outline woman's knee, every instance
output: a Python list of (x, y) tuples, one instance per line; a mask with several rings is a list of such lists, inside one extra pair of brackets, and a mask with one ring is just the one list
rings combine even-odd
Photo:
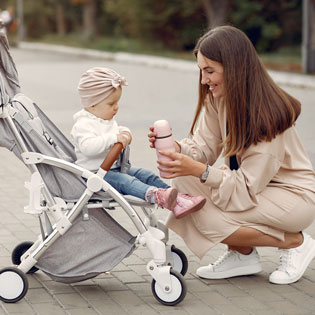
[(295, 248), (299, 246), (303, 243), (303, 236), (301, 232), (294, 233), (286, 232), (285, 234), (285, 238), (284, 245), (281, 247), (285, 249)]
[(231, 224), (226, 218), (222, 212), (211, 203), (207, 202), (204, 207), (200, 210), (192, 214), (195, 225), (200, 232), (206, 235), (215, 237), (217, 235), (222, 234), (223, 231), (231, 230)]

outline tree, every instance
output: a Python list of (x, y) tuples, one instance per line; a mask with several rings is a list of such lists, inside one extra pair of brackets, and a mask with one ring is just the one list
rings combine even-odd
[(221, 1), (213, 0), (202, 0), (202, 4), (207, 17), (208, 27), (210, 29), (216, 26), (226, 24), (227, 20), (227, 9), (229, 4), (229, 0), (219, 0)]
[(83, 34), (84, 38), (89, 39), (95, 37), (97, 32), (96, 19), (97, 7), (99, 0), (72, 0), (73, 5), (74, 4), (82, 4), (83, 6)]
[(315, 0), (303, 0), (303, 34), (302, 57), (302, 65), (304, 73), (315, 73)]
[(131, 5), (129, 0), (103, 0), (106, 13), (114, 18), (115, 22), (115, 26), (114, 30), (115, 34), (126, 37), (130, 37), (139, 39), (154, 43), (156, 45), (161, 44), (165, 47), (173, 49), (191, 49), (204, 26), (205, 21), (200, 2), (196, 1), (170, 0), (133, 0)]
[(57, 33), (60, 35), (64, 35), (66, 32), (66, 25), (64, 8), (63, 4), (64, 0), (60, 0), (55, 2), (56, 10), (56, 23)]

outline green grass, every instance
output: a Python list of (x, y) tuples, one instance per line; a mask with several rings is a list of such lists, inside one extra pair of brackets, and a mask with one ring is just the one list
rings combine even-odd
[[(63, 36), (51, 34), (40, 39), (40, 42), (55, 44), (59, 44), (68, 46), (88, 48), (103, 51), (115, 52), (119, 51), (142, 54), (189, 60), (195, 60), (192, 51), (177, 51), (166, 49), (156, 42), (146, 42), (136, 39), (113, 37), (101, 37), (94, 39), (84, 39), (78, 34), (72, 34)], [(301, 47), (285, 47), (280, 49), (276, 52), (259, 54), (264, 64), (270, 69), (289, 71), (301, 72)]]
[(278, 50), (277, 52), (267, 53), (260, 54), (261, 59), (268, 68), (272, 68), (281, 70), (290, 71), (300, 72), (301, 70), (301, 47), (299, 46), (297, 47), (284, 47)]
[(137, 39), (124, 38), (120, 37), (100, 37), (92, 40), (90, 39), (84, 39), (76, 34), (61, 36), (51, 34), (44, 37), (40, 39), (40, 42), (55, 44), (58, 44), (75, 47), (80, 47), (99, 50), (102, 51), (116, 52), (120, 51), (134, 53), (152, 55), (168, 57), (173, 58), (179, 58), (183, 59), (194, 60), (194, 57), (191, 51), (187, 52), (177, 51), (166, 49), (160, 44), (156, 43), (142, 41)]

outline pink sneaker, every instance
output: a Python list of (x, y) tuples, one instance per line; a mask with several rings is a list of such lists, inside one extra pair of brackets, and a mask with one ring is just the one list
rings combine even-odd
[(160, 188), (156, 189), (153, 193), (154, 193), (155, 203), (159, 206), (166, 209), (173, 210), (176, 204), (178, 192), (176, 188), (172, 187), (167, 189)]
[(178, 193), (177, 197), (176, 204), (173, 210), (173, 213), (177, 220), (191, 213), (201, 209), (205, 204), (206, 203), (206, 199), (204, 197), (200, 196), (195, 196), (188, 194)]

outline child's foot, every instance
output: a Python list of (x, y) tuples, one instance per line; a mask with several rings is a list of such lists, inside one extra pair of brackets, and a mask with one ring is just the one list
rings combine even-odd
[(166, 189), (160, 188), (156, 189), (153, 193), (154, 193), (154, 199), (156, 204), (161, 207), (164, 208), (171, 210), (173, 210), (176, 204), (178, 192), (176, 188), (171, 187), (171, 188)]
[(177, 197), (176, 204), (173, 210), (173, 213), (177, 220), (191, 213), (201, 209), (204, 205), (206, 203), (206, 199), (204, 197), (200, 196), (193, 196), (189, 194), (178, 193)]

